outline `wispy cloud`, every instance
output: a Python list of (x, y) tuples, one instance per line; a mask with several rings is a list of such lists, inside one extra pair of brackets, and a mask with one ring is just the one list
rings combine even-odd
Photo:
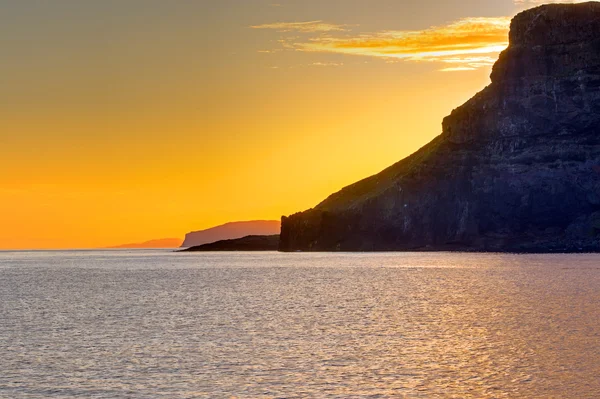
[(308, 34), (299, 36), (282, 35), (278, 41), (283, 49), (305, 52), (328, 53), (380, 58), (386, 61), (436, 62), (441, 64), (440, 70), (445, 72), (474, 70), (493, 65), (499, 53), (507, 47), (511, 17), (497, 17), (495, 18), (466, 18), (441, 26), (436, 26), (421, 30), (392, 30), (376, 32), (351, 32), (347, 25), (332, 24), (321, 21), (282, 23), (275, 23), (253, 26), (256, 29), (271, 29), (281, 32), (294, 32)]
[(327, 62), (315, 62), (311, 64), (310, 65), (310, 66), (325, 67), (336, 67), (345, 65), (343, 63)]
[(445, 72), (452, 72), (471, 71), (478, 69), (476, 68), (466, 66), (468, 67), (451, 67), (440, 69), (440, 71)]
[(510, 22), (510, 17), (498, 18), (469, 18), (460, 20), (445, 26), (439, 26), (417, 31), (387, 31), (372, 33), (364, 33), (353, 36), (337, 37), (315, 37), (303, 42), (295, 42), (294, 47), (297, 51), (334, 53), (402, 60), (436, 62), (448, 64), (442, 71), (472, 70), (493, 65), (499, 53), (507, 47)]
[(306, 22), (281, 22), (250, 26), (254, 29), (271, 29), (280, 32), (297, 32), (306, 33), (329, 32), (339, 32), (348, 30), (346, 25), (340, 25), (328, 23), (321, 21), (310, 21)]

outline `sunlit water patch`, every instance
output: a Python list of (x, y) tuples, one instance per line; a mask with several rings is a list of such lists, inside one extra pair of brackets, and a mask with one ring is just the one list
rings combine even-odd
[(600, 255), (411, 254), (177, 254), (165, 251), (83, 251), (79, 252), (0, 252), (0, 398), (363, 398), (600, 398)]

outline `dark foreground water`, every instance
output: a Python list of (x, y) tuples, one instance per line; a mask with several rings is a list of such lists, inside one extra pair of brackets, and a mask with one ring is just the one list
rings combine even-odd
[(103, 252), (0, 252), (0, 398), (12, 398), (517, 398), (600, 398), (600, 255), (584, 255), (360, 254), (175, 254), (163, 251), (107, 251)]

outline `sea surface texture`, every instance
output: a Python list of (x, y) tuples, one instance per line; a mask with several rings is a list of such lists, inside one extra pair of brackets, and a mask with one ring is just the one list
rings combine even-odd
[(155, 250), (151, 251), (0, 252), (0, 398), (458, 398), (600, 398), (600, 255), (520, 255), (432, 253), (406, 254), (333, 254), (225, 253), (181, 254)]

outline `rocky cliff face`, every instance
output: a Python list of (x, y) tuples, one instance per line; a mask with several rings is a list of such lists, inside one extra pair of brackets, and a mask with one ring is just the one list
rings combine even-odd
[(335, 194), (313, 209), (282, 219), (280, 250), (286, 251), (458, 250), (473, 251), (600, 251), (600, 3), (592, 2), (572, 5), (546, 5), (523, 12), (515, 17), (511, 26), (509, 47), (500, 56), (493, 69), (490, 85), (443, 120), (443, 133), (416, 153), (378, 174), (346, 188)]

